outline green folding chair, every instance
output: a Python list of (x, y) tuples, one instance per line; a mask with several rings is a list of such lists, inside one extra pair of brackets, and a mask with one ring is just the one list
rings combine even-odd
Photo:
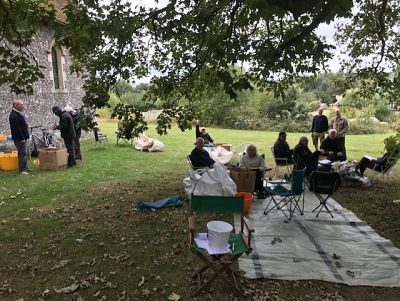
[[(252, 250), (251, 245), (251, 236), (254, 231), (254, 229), (250, 222), (244, 215), (243, 207), (244, 201), (243, 197), (206, 196), (201, 196), (191, 195), (191, 214), (189, 218), (189, 246), (192, 253), (199, 257), (204, 264), (201, 269), (196, 272), (191, 278), (198, 281), (198, 286), (191, 295), (193, 297), (198, 295), (206, 288), (218, 278), (223, 278), (236, 292), (241, 292), (239, 281), (239, 275), (232, 267), (244, 253), (250, 254)], [(229, 242), (230, 253), (218, 254), (210, 255), (207, 250), (199, 247), (195, 241), (196, 232), (195, 221), (195, 213), (232, 213), (240, 215), (240, 231), (237, 233), (230, 233)], [(206, 275), (206, 271), (210, 271), (209, 275)]]

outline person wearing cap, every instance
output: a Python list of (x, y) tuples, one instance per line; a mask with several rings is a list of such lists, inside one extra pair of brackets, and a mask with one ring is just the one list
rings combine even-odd
[(76, 139), (76, 134), (74, 124), (72, 117), (70, 113), (62, 110), (59, 106), (54, 106), (52, 109), (53, 113), (60, 118), (59, 125), (54, 126), (53, 129), (57, 129), (61, 131), (61, 136), (67, 149), (68, 155), (68, 167), (72, 167), (72, 166), (76, 165), (75, 153), (74, 142), (75, 137)]
[(14, 100), (12, 103), (12, 110), (9, 116), (9, 120), (11, 131), (11, 135), (15, 146), (18, 152), (18, 160), (19, 172), (24, 175), (29, 173), (27, 167), (27, 142), (29, 138), (28, 123), (25, 115), (23, 112), (25, 108), (23, 100)]
[(323, 114), (323, 107), (319, 107), (318, 114), (313, 117), (312, 123), (311, 130), (310, 129), (313, 144), (315, 148), (315, 150), (319, 150), (319, 145), (325, 137), (325, 132), (327, 132), (329, 128), (329, 125), (327, 117)]
[(330, 127), (331, 129), (335, 129), (337, 132), (337, 137), (341, 144), (342, 144), (343, 149), (343, 153), (344, 161), (346, 158), (346, 154), (345, 139), (346, 133), (347, 133), (349, 129), (348, 120), (340, 114), (342, 113), (338, 107), (335, 112), (336, 116), (335, 117), (331, 122)]
[(207, 132), (205, 127), (200, 127), (198, 122), (196, 122), (196, 139), (200, 137), (204, 139), (204, 146), (210, 146), (212, 145), (214, 141), (211, 137)]
[(286, 140), (287, 136), (285, 132), (281, 132), (278, 134), (278, 138), (276, 141), (274, 145), (274, 155), (276, 159), (276, 164), (284, 165), (289, 164), (293, 164), (293, 160), (292, 155), (293, 155), (293, 151), (289, 146)]

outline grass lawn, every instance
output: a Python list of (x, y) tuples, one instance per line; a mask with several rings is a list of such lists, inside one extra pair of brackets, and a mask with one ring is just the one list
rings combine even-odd
[[(172, 293), (180, 295), (182, 300), (188, 300), (190, 291), (190, 276), (197, 264), (189, 254), (186, 239), (188, 210), (185, 203), (184, 208), (144, 212), (137, 211), (137, 200), (151, 200), (179, 194), (183, 196), (182, 180), (188, 172), (186, 157), (193, 148), (194, 130), (182, 133), (175, 126), (167, 136), (158, 137), (153, 127), (147, 132), (148, 136), (160, 139), (167, 146), (163, 153), (148, 153), (135, 151), (127, 144), (115, 145), (115, 135), (116, 123), (106, 122), (101, 124), (101, 131), (109, 137), (109, 147), (96, 147), (93, 141), (82, 142), (83, 162), (76, 167), (58, 172), (41, 172), (30, 162), (31, 175), (21, 176), (14, 172), (0, 172), (0, 300), (82, 300), (167, 300)], [(315, 281), (280, 281), (272, 280), (254, 281), (242, 280), (247, 293), (243, 298), (230, 294), (230, 289), (220, 281), (198, 300), (279, 300), (381, 300), (398, 300), (400, 289), (350, 287)], [(344, 206), (354, 211), (400, 248), (399, 229), (400, 208), (391, 201), (400, 198), (399, 181), (397, 176), (388, 189), (379, 184), (367, 189), (363, 188), (364, 197), (360, 198), (358, 189), (340, 189), (335, 196)], [(244, 142), (252, 142), (258, 145), (260, 153), (266, 153), (267, 163), (271, 161), (270, 147), (274, 142), (278, 133), (219, 129), (207, 129), (216, 142), (232, 143), (235, 151), (242, 150)], [(358, 160), (365, 153), (375, 156), (382, 155), (384, 134), (363, 136), (349, 136), (346, 141), (348, 158)], [(287, 140), (291, 146), (295, 145), (300, 135), (290, 133)]]

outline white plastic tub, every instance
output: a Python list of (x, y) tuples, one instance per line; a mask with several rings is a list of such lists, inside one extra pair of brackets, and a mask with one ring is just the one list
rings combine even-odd
[(211, 221), (207, 223), (208, 234), (209, 246), (213, 249), (220, 250), (224, 250), (228, 245), (230, 233), (231, 233), (233, 229), (232, 225), (223, 221)]

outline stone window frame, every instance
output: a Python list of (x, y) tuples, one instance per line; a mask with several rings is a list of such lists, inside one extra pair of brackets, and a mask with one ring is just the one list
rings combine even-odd
[[(55, 40), (52, 40), (50, 44), (49, 45), (47, 52), (48, 56), (49, 68), (49, 77), (52, 84), (52, 92), (67, 92), (66, 85), (65, 61), (65, 51), (63, 47), (58, 44)], [(57, 58), (59, 88), (57, 90), (55, 87), (53, 68), (52, 51), (53, 47), (56, 52)]]

